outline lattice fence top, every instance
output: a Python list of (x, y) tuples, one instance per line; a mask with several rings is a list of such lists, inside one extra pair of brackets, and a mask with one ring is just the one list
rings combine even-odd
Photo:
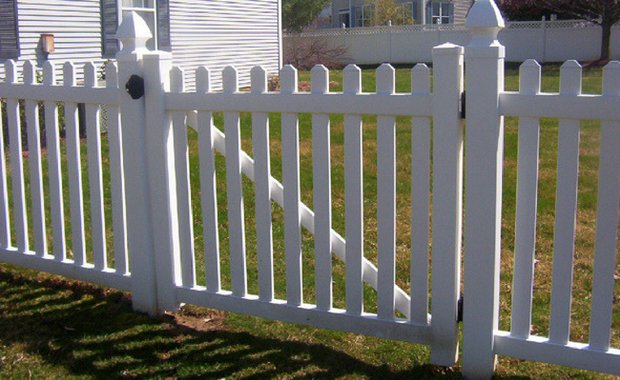
[[(359, 27), (343, 29), (339, 28), (329, 29), (321, 29), (304, 32), (296, 35), (290, 34), (286, 36), (314, 37), (334, 37), (346, 35), (377, 35), (391, 32), (394, 33), (444, 31), (467, 31), (465, 24), (423, 25), (417, 24), (415, 25), (383, 26), (365, 27)], [(551, 29), (563, 29), (586, 28), (596, 27), (596, 24), (583, 20), (566, 20), (544, 21), (526, 21), (510, 22), (506, 23), (506, 29), (521, 29), (521, 30), (546, 28)]]

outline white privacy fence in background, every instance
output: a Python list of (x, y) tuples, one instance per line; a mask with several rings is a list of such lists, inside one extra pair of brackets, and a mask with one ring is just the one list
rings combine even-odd
[[(491, 378), (497, 354), (620, 374), (620, 350), (610, 347), (620, 188), (620, 63), (612, 62), (605, 68), (603, 95), (581, 95), (581, 69), (575, 61), (562, 67), (560, 94), (540, 93), (540, 66), (532, 60), (522, 65), (520, 93), (504, 92), (504, 47), (495, 40), (503, 22), (493, 1), (478, 0), (469, 16), (473, 42), (465, 48), (447, 43), (433, 49), (433, 72), (423, 65), (413, 67), (411, 93), (395, 93), (395, 70), (387, 63), (377, 69), (375, 91), (363, 93), (361, 69), (351, 65), (343, 71), (343, 91), (330, 91), (329, 71), (320, 65), (311, 71), (311, 92), (298, 92), (297, 71), (289, 65), (281, 70), (279, 91), (268, 91), (265, 70), (253, 68), (251, 89), (239, 89), (237, 71), (231, 66), (222, 72), (223, 92), (212, 91), (209, 69), (196, 70), (195, 91), (185, 91), (184, 71), (171, 65), (171, 54), (145, 50), (150, 31), (136, 14), (129, 15), (118, 30), (124, 49), (118, 54), (118, 67), (107, 65), (107, 88), (96, 87), (94, 65), (84, 66), (85, 86), (76, 86), (74, 66), (67, 62), (61, 84), (49, 62), (43, 67), (43, 84), (36, 83), (35, 66), (27, 63), (23, 83), (16, 78), (14, 64), (9, 62), (7, 82), (0, 84), (10, 134), (8, 166), (0, 150), (0, 261), (11, 263), (131, 291), (134, 309), (154, 314), (188, 303), (297, 323), (430, 345), (432, 363), (451, 366), (458, 360), (458, 306), (461, 289), (461, 240), (465, 241), (463, 348), (463, 372), (471, 378)], [(600, 179), (592, 311), (589, 342), (569, 341), (578, 165), (579, 119), (601, 120)], [(557, 196), (550, 337), (530, 335), (538, 184), (539, 118), (560, 118)], [(511, 331), (498, 330), (504, 116), (519, 116), (518, 194)], [(409, 230), (397, 223), (397, 130), (405, 119), (411, 139)], [(332, 213), (334, 148), (343, 149), (345, 235), (338, 233)], [(363, 136), (367, 117), (376, 117), (376, 195), (364, 193), (367, 149)], [(397, 285), (398, 233), (409, 234), (405, 257), (409, 269), (409, 292)], [(333, 115), (343, 115), (343, 142), (331, 143), (331, 122)], [(467, 86), (467, 157), (465, 169), (462, 109), (464, 78)], [(85, 104), (86, 140), (79, 141), (77, 103)], [(376, 204), (376, 235), (368, 232), (364, 208)], [(300, 119), (311, 117), (311, 144), (301, 144)], [(311, 156), (311, 182), (303, 181), (301, 157)], [(24, 129), (28, 137), (28, 177), (25, 172), (21, 138)], [(101, 107), (106, 107), (107, 141), (100, 139)], [(467, 180), (465, 236), (462, 240), (464, 176)], [(335, 301), (334, 283), (344, 282), (344, 301)], [(304, 233), (313, 235), (314, 252), (303, 251)], [(303, 204), (302, 189), (311, 186), (312, 205)], [(279, 122), (280, 141), (269, 128), (274, 116)], [(254, 210), (255, 226), (245, 225), (247, 209)], [(251, 156), (247, 145), (249, 130), (241, 127), (243, 119), (251, 128)], [(47, 155), (39, 145), (41, 131), (46, 133)], [(283, 244), (275, 244), (275, 229), (282, 228)], [(275, 289), (278, 277), (285, 285), (284, 295)], [(58, 136), (63, 121), (67, 136)], [(254, 196), (244, 199), (249, 185)], [(367, 243), (377, 249), (365, 253)]]
[[(343, 50), (342, 62), (369, 65), (387, 62), (398, 64), (410, 64), (414, 62), (432, 62), (432, 47), (448, 42), (465, 46), (470, 42), (469, 29), (464, 25), (451, 24), (447, 25), (414, 25), (315, 30), (302, 33), (284, 35), (283, 46), (285, 57), (297, 49), (307, 48), (310, 41), (322, 41), (329, 47)], [(509, 22), (499, 34), (498, 40), (506, 47), (506, 62), (523, 62), (528, 59), (535, 59), (540, 62), (561, 62), (571, 59), (582, 61), (591, 61), (599, 58), (601, 50), (602, 30), (600, 26), (580, 20)], [(612, 30), (611, 42), (613, 59), (620, 59), (620, 27), (616, 26)]]

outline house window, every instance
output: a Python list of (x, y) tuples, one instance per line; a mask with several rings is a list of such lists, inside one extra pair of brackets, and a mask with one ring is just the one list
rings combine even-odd
[(368, 4), (362, 6), (353, 8), (353, 12), (355, 21), (354, 26), (357, 27), (365, 27), (372, 26), (373, 24), (374, 8), (374, 4)]
[(359, 26), (363, 26), (365, 27), (372, 26), (374, 14), (374, 5), (370, 4), (369, 5), (365, 5), (361, 7), (361, 10)]
[(103, 58), (113, 58), (118, 51), (119, 45), (115, 37), (118, 26), (122, 21), (123, 16), (132, 11), (136, 12), (144, 19), (151, 30), (153, 37), (147, 44), (148, 49), (155, 49), (171, 51), (170, 28), (170, 21), (169, 0), (101, 0), (102, 32)]
[(19, 41), (17, 23), (17, 0), (0, 0), (0, 59), (17, 59), (19, 56)]
[(157, 36), (158, 34), (156, 18), (156, 0), (122, 0), (120, 3), (120, 12), (121, 16), (119, 19), (119, 23), (128, 14), (133, 11), (135, 12), (145, 20), (153, 36), (153, 38), (147, 42), (147, 48), (154, 51), (158, 45)]
[(396, 19), (394, 20), (397, 25), (405, 25), (414, 23), (413, 10), (413, 2), (405, 2), (398, 5), (398, 11), (396, 15)]
[(345, 28), (350, 28), (351, 26), (351, 21), (350, 12), (347, 8), (347, 10), (340, 10), (339, 13), (339, 26), (343, 26), (343, 24)]
[(449, 2), (433, 2), (431, 5), (431, 20), (432, 24), (447, 24), (452, 23), (452, 4)]

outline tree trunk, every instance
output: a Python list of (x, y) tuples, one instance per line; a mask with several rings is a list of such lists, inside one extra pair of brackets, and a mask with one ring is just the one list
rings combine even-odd
[(613, 24), (609, 23), (601, 23), (602, 31), (602, 38), (601, 53), (600, 60), (610, 60), (611, 56), (610, 51), (611, 29)]

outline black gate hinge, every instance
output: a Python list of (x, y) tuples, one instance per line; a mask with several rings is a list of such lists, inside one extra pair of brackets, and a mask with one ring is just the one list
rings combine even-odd
[(462, 294), (459, 298), (457, 305), (457, 323), (462, 323), (463, 321), (463, 309), (464, 299)]

